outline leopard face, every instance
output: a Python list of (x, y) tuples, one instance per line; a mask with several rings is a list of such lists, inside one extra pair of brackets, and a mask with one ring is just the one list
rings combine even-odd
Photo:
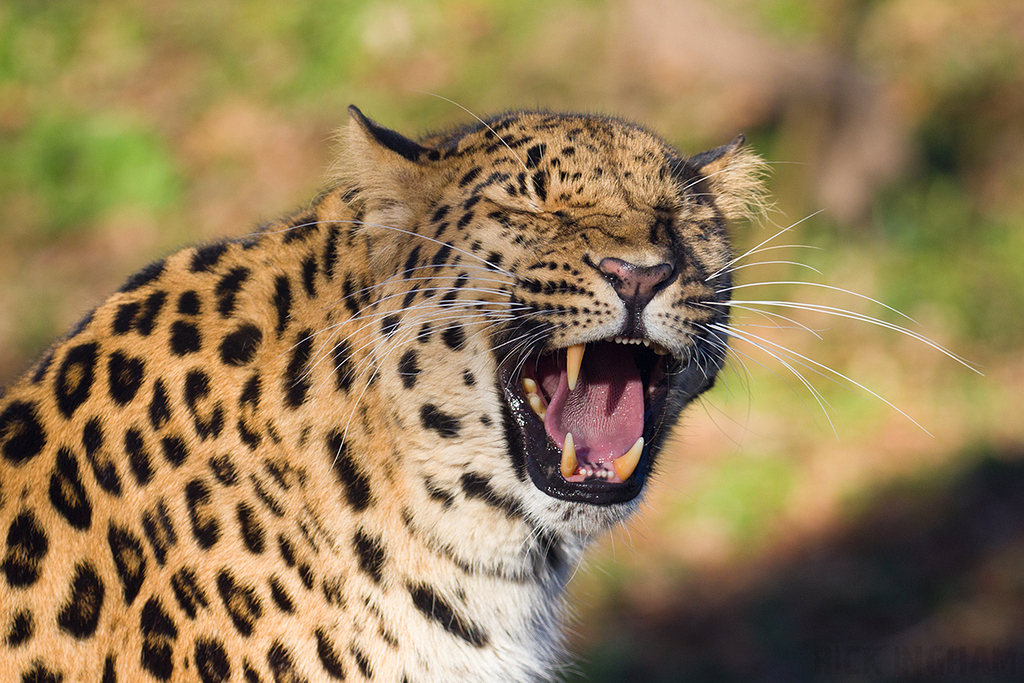
[(86, 317), (0, 398), (0, 662), (24, 680), (339, 680), (351, 675), (390, 681), (550, 680), (563, 658), (559, 628), (563, 589), (590, 538), (633, 512), (680, 411), (711, 386), (723, 364), (731, 256), (725, 223), (758, 207), (760, 162), (738, 141), (688, 159), (642, 127), (603, 116), (518, 111), (414, 141), (373, 122), (352, 107), (347, 147), (334, 184), (309, 206), (249, 237), (187, 248), (143, 269)]
[[(730, 251), (724, 222), (755, 200), (757, 161), (735, 143), (687, 160), (644, 129), (604, 118), (519, 113), (497, 118), (476, 129), (417, 143), (399, 142), (367, 120), (366, 130), (414, 161), (403, 180), (439, 175), (444, 185), (410, 222), (407, 202), (398, 207), (368, 197), (365, 222), (377, 241), (394, 243), (384, 270), (409, 275), (392, 296), (404, 304), (393, 316), (451, 321), (475, 342), (474, 354), (491, 357), (483, 373), (497, 388), (501, 433), (486, 438), (501, 444), (486, 469), (508, 481), (507, 488), (542, 523), (574, 533), (604, 528), (627, 516), (648, 479), (665, 438), (685, 406), (712, 385), (725, 357), (725, 341), (712, 330), (727, 321)], [(448, 305), (429, 302), (439, 283), (450, 288)]]

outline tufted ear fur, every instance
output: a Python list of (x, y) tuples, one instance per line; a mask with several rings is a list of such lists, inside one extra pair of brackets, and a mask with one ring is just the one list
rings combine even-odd
[(731, 142), (715, 149), (697, 154), (686, 162), (701, 174), (714, 192), (717, 205), (728, 219), (745, 218), (753, 220), (761, 218), (769, 208), (764, 180), (768, 167), (764, 160), (743, 146), (746, 138), (741, 134)]

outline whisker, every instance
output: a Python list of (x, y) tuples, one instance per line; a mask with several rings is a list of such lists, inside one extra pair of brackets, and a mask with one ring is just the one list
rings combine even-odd
[[(404, 298), (411, 293), (420, 294), (431, 292), (449, 292), (456, 291), (498, 295), (511, 298), (512, 294), (504, 290), (475, 287), (465, 287), (457, 288), (440, 286), (434, 287), (418, 288), (414, 290), (393, 293), (376, 300), (371, 304), (375, 307), (379, 307), (382, 302), (397, 298)], [(438, 307), (453, 307), (452, 303), (444, 302), (421, 302), (409, 306), (397, 309), (386, 309), (378, 311), (373, 315), (399, 315), (420, 305), (432, 305)], [(479, 300), (472, 303), (479, 304), (501, 306), (515, 305), (514, 302), (492, 301)]]
[[(516, 309), (520, 304), (509, 301), (493, 301), (458, 299), (451, 302), (442, 302), (424, 301), (396, 309), (376, 310), (372, 312), (361, 311), (359, 315), (345, 319), (319, 330), (321, 332), (350, 324), (361, 323), (358, 329), (362, 330), (389, 316), (402, 316), (412, 311), (474, 307), (493, 307), (499, 309), (494, 313)], [(461, 288), (465, 292), (476, 291), (493, 294), (493, 290), (473, 288)], [(407, 295), (409, 293), (398, 293), (377, 301), (371, 307), (376, 307), (380, 302), (390, 298)], [(439, 288), (439, 291), (452, 291), (451, 288)], [(427, 291), (425, 288), (417, 291)]]
[[(411, 331), (413, 327), (418, 327), (423, 323), (429, 323), (446, 322), (450, 320), (459, 321), (471, 321), (476, 318), (482, 318), (489, 321), (493, 324), (510, 320), (514, 320), (516, 316), (505, 312), (482, 311), (477, 313), (469, 312), (454, 312), (449, 309), (440, 309), (433, 307), (419, 311), (420, 315), (406, 316), (402, 321), (409, 324), (403, 326), (406, 330)], [(334, 334), (316, 360), (311, 364), (311, 368), (319, 365), (337, 348), (341, 341), (346, 341), (361, 332), (373, 326), (374, 322), (368, 322), (345, 335), (340, 341), (335, 341)], [(353, 348), (352, 353), (358, 353), (391, 342), (386, 339), (382, 342), (378, 337), (373, 337), (364, 343)], [(415, 335), (419, 335), (419, 330), (415, 330)], [(466, 307), (470, 307), (468, 301)]]
[[(515, 315), (504, 315), (496, 320), (493, 316), (480, 314), (467, 314), (451, 315), (432, 318), (425, 315), (408, 320), (418, 326), (422, 323), (431, 323), (444, 322), (451, 320), (473, 322), (475, 318), (484, 318), (488, 325), (494, 325), (517, 319)], [(355, 333), (351, 333), (337, 340), (336, 335), (332, 335), (316, 358), (310, 363), (309, 368), (310, 373), (323, 362), (332, 356), (341, 343), (352, 338)], [(363, 343), (352, 348), (352, 353), (360, 353), (369, 349), (382, 348), (387, 344), (393, 343), (386, 339), (382, 344), (379, 338), (375, 337)], [(393, 342), (403, 344), (410, 340), (403, 339)], [(415, 330), (412, 338), (419, 334), (419, 330)], [(409, 327), (410, 333), (413, 327)], [(349, 377), (348, 373), (345, 377)]]
[[(469, 300), (456, 300), (459, 306), (448, 305), (443, 308), (435, 305), (428, 307), (409, 307), (415, 314), (411, 316), (407, 314), (403, 319), (403, 327), (407, 330), (425, 324), (434, 324), (451, 320), (463, 322), (481, 318), (486, 321), (488, 326), (499, 324), (509, 324), (514, 321), (525, 319), (530, 316), (540, 314), (530, 307), (520, 304), (506, 304), (509, 308), (497, 311), (487, 310), (466, 313), (452, 310), (456, 308), (473, 308), (482, 304), (490, 306), (491, 302), (481, 302)], [(360, 351), (380, 344), (381, 340), (375, 337), (357, 349)], [(360, 326), (357, 331), (373, 326), (373, 322)], [(380, 314), (375, 314), (375, 318), (380, 318)], [(530, 312), (525, 317), (523, 312)], [(419, 334), (418, 329), (415, 334)]]
[[(390, 315), (406, 314), (411, 311), (421, 310), (415, 306), (411, 306), (391, 311), (376, 311), (370, 314), (349, 318), (329, 326), (316, 330), (280, 353), (281, 358), (292, 351), (300, 344), (311, 339), (324, 332), (358, 323), (358, 327), (349, 332), (349, 337), (371, 328), (378, 322)], [(423, 309), (429, 311), (435, 311), (442, 309), (471, 308), (475, 306), (516, 306), (511, 302), (499, 302), (464, 300), (457, 300), (442, 307), (438, 305), (432, 305)], [(504, 313), (507, 311), (493, 311), (494, 314)], [(455, 305), (456, 301), (460, 305)]]
[[(772, 326), (778, 329), (803, 329), (820, 340), (824, 339), (818, 332), (794, 319), (775, 312), (762, 310), (753, 306), (745, 305), (741, 302), (731, 301), (728, 305), (732, 308), (753, 313), (766, 318), (771, 322), (776, 323)], [(786, 328), (772, 320), (776, 318), (791, 324), (794, 327)], [(709, 302), (708, 303), (713, 304), (716, 302)]]
[(735, 266), (723, 272), (723, 274), (736, 272), (743, 269), (748, 268), (767, 265), (789, 265), (804, 268), (812, 271), (822, 276), (821, 271), (814, 267), (800, 262), (784, 260), (770, 260), (768, 261), (759, 261)]
[[(756, 364), (776, 378), (782, 381), (782, 376), (755, 356), (741, 350), (734, 345), (730, 346), (711, 330), (707, 326), (701, 325), (702, 329), (715, 336), (718, 341), (718, 346), (739, 361), (744, 370), (745, 376), (752, 382), (756, 382), (756, 378), (743, 361), (743, 357)], [(806, 369), (834, 383), (834, 379), (823, 373), (802, 363), (796, 363)], [(779, 360), (778, 356), (759, 345), (746, 340), (742, 340), (761, 351)], [(803, 403), (803, 399), (794, 388), (794, 394)]]
[(736, 257), (720, 268), (706, 277), (705, 282), (710, 280), (744, 259), (758, 252), (759, 249), (781, 235), (824, 211), (824, 208), (813, 213), (778, 231), (751, 249)]
[[(902, 415), (928, 435), (933, 436), (928, 430), (902, 410), (873, 390), (841, 373), (825, 365), (762, 337), (751, 333), (742, 333), (736, 330), (728, 330), (730, 334), (751, 343), (755, 340), (760, 343), (773, 347), (781, 352), (832, 374), (880, 400)], [(766, 352), (772, 352), (762, 347)]]
[(530, 356), (533, 346), (547, 336), (549, 330), (539, 330), (528, 335), (522, 338), (521, 342), (508, 352), (506, 359), (516, 354), (520, 355), (513, 366), (510, 376), (510, 380), (514, 381), (520, 377), (522, 370)]
[[(371, 374), (363, 384), (363, 389), (357, 397), (349, 410), (342, 436), (343, 440), (347, 438), (351, 424), (364, 395), (381, 369), (384, 363), (392, 353), (404, 347), (418, 332), (411, 331), (413, 326), (409, 325), (405, 329), (409, 331), (396, 333), (395, 338), (387, 340), (380, 350), (386, 349), (381, 356), (379, 352)], [(465, 315), (456, 319), (463, 320)], [(405, 334), (405, 338), (400, 337)]]
[[(704, 330), (709, 336), (707, 339), (714, 347), (727, 354), (733, 355), (739, 363), (743, 371), (743, 375), (750, 381), (755, 381), (753, 376), (741, 355), (745, 355), (736, 351), (729, 346), (726, 340), (721, 338), (715, 331), (709, 329), (703, 325), (698, 325), (699, 328)], [(728, 392), (732, 393), (727, 381), (724, 377), (722, 377), (723, 385), (724, 383)], [(766, 369), (768, 368), (762, 363), (753, 358), (747, 356), (747, 358), (756, 362)], [(700, 369), (707, 379), (707, 373), (698, 362)]]
[(826, 251), (821, 246), (798, 243), (789, 243), (787, 244), (769, 245), (754, 249), (745, 253), (745, 254), (742, 258), (758, 253), (764, 253), (770, 251), (794, 249), (804, 249), (818, 251)]
[(818, 304), (807, 304), (784, 301), (760, 300), (745, 301), (741, 300), (733, 303), (752, 305), (767, 305), (826, 314), (841, 318), (851, 319), (867, 323), (891, 330), (909, 337), (932, 348), (970, 370), (981, 376), (985, 375), (969, 362), (924, 335), (899, 325), (870, 316), (845, 309)]
[[(469, 270), (479, 270), (488, 273), (493, 273), (492, 269), (484, 266), (461, 264), (457, 266), (447, 263), (428, 264), (407, 269), (393, 275), (381, 282), (354, 291), (337, 301), (341, 303), (356, 296), (367, 294), (372, 291), (398, 283), (403, 284), (410, 282), (440, 280), (446, 279), (456, 280), (461, 275), (456, 273), (446, 274), (426, 275), (414, 277), (402, 277), (408, 274), (424, 268), (452, 268), (460, 271)], [(508, 280), (493, 278), (486, 278), (474, 275), (473, 282), (486, 282), (500, 284), (513, 284)]]
[(529, 172), (529, 168), (513, 149), (488, 123), (466, 107), (446, 97), (432, 92), (414, 89), (414, 92), (418, 92), (427, 95), (432, 96), (447, 102), (461, 109), (474, 118), (491, 132), (510, 152), (520, 163), (525, 171)]
[[(729, 326), (723, 326), (713, 322), (711, 326), (729, 335), (748, 343), (776, 359), (800, 381), (816, 400), (837, 439), (839, 438), (835, 425), (828, 413), (828, 409), (833, 409), (831, 405), (820, 392), (791, 362), (778, 353), (763, 344), (770, 344), (777, 347), (781, 353), (790, 354), (800, 357), (799, 355), (779, 345), (771, 343), (756, 335), (744, 333)], [(830, 371), (830, 369), (809, 359), (803, 359)], [(814, 370), (803, 363), (797, 363), (802, 366)]]
[(519, 281), (517, 276), (496, 264), (491, 262), (484, 258), (446, 242), (412, 231), (392, 226), (351, 219), (334, 219), (330, 220), (312, 221), (276, 230), (268, 230), (250, 234), (246, 236), (258, 236), (264, 234), (277, 234), (304, 227), (323, 224), (330, 225), (337, 225), (346, 224), (380, 228), (415, 237), (439, 245), (448, 247), (453, 251), (483, 263), (491, 269), (509, 276), (515, 281)]
[(761, 286), (776, 286), (780, 285), (789, 286), (805, 286), (818, 288), (835, 291), (873, 303), (882, 307), (915, 324), (919, 324), (914, 319), (898, 310), (871, 297), (843, 288), (821, 283), (801, 281), (763, 281), (757, 282), (741, 284), (716, 290), (717, 293), (722, 293)]

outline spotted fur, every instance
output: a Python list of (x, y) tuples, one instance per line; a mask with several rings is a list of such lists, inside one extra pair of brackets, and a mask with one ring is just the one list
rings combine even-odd
[[(499, 368), (538, 348), (553, 349), (615, 335), (631, 324), (699, 374), (668, 412), (667, 423), (715, 378), (724, 350), (701, 332), (703, 323), (727, 316), (724, 268), (731, 258), (723, 223), (757, 204), (759, 162), (737, 143), (688, 159), (640, 127), (607, 117), (516, 112), (413, 142), (353, 111), (347, 150), (335, 184), (306, 209), (249, 236), (186, 249), (141, 269), (0, 397), (0, 669), (5, 680), (38, 681), (538, 681), (553, 679), (563, 658), (559, 625), (564, 587), (589, 539), (631, 514), (636, 500), (598, 504), (550, 496), (527, 477), (513, 410), (501, 393)], [(607, 256), (640, 265), (673, 261), (673, 280), (633, 309), (594, 265)]]

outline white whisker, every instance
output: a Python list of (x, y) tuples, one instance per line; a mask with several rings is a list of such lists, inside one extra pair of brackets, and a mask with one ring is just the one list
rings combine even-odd
[(781, 235), (822, 212), (824, 208), (813, 213), (778, 231), (751, 249), (736, 257), (720, 268), (706, 277), (704, 281), (707, 282), (744, 259), (758, 252), (759, 249)]
[[(927, 429), (894, 404), (864, 385), (825, 365), (762, 337), (749, 333), (745, 333), (731, 329), (725, 331), (740, 339), (756, 345), (763, 344), (779, 350), (779, 351), (831, 374), (847, 382), (873, 396), (895, 410), (927, 434), (933, 436)], [(780, 360), (778, 354), (771, 354)], [(772, 353), (768, 349), (761, 347), (765, 351)]]
[(747, 283), (719, 289), (717, 292), (722, 293), (761, 286), (805, 286), (819, 288), (838, 292), (870, 302), (882, 307), (915, 324), (919, 324), (917, 321), (898, 310), (871, 297), (843, 288), (820, 283), (801, 281), (760, 281), (762, 282)]
[(469, 109), (458, 103), (448, 98), (432, 92), (420, 90), (413, 90), (416, 92), (435, 97), (458, 107), (474, 118), (491, 132), (508, 149), (515, 159), (520, 162), (525, 171), (529, 172), (529, 168), (508, 143), (485, 121)]
[(515, 275), (503, 268), (469, 251), (456, 247), (449, 243), (412, 231), (403, 229), (398, 227), (358, 220), (341, 219), (333, 220), (314, 221), (299, 225), (291, 226), (278, 230), (268, 230), (258, 233), (251, 233), (250, 236), (258, 236), (262, 234), (271, 234), (287, 232), (294, 229), (320, 224), (333, 225), (345, 224), (379, 228), (393, 231), (420, 239), (442, 246), (446, 246), (453, 251), (481, 262), (490, 268), (508, 276), (514, 280), (518, 279)]
[[(753, 313), (765, 318), (770, 322), (775, 323), (771, 325), (777, 329), (803, 329), (820, 340), (824, 338), (816, 331), (794, 319), (775, 312), (762, 310), (750, 305), (745, 305), (741, 302), (730, 301), (728, 307)], [(793, 327), (787, 328), (779, 324), (775, 319), (781, 320), (791, 324)]]
[(812, 271), (822, 276), (821, 271), (814, 267), (800, 262), (784, 260), (771, 260), (769, 261), (759, 261), (735, 266), (723, 272), (728, 273), (736, 272), (743, 269), (767, 265), (789, 265), (804, 268)]
[[(828, 412), (832, 407), (820, 392), (790, 361), (783, 357), (782, 353), (800, 356), (782, 346), (771, 343), (756, 335), (744, 333), (729, 326), (723, 326), (713, 322), (711, 327), (744, 341), (773, 357), (795, 376), (811, 394), (818, 404), (830, 427), (838, 440), (838, 432)], [(804, 360), (830, 371), (827, 367), (805, 358)], [(777, 347), (779, 352), (773, 351), (764, 344), (770, 344)], [(805, 363), (795, 363), (801, 366), (811, 370)]]
[(762, 300), (742, 301), (735, 302), (742, 305), (759, 305), (774, 306), (820, 313), (861, 321), (900, 333), (928, 346), (983, 377), (983, 373), (970, 363), (924, 335), (904, 327), (863, 314), (835, 307), (817, 304), (806, 304), (783, 301)]

